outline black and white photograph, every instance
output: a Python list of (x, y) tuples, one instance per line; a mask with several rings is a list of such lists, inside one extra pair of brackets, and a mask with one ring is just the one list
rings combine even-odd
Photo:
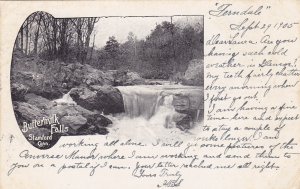
[(120, 139), (129, 139), (146, 143), (154, 143), (158, 141), (187, 140), (197, 135), (203, 123), (204, 111), (204, 23), (202, 15), (134, 16), (110, 16), (57, 18), (46, 12), (37, 11), (28, 16), (21, 26), (16, 38), (12, 55), (11, 72), (11, 95), (15, 116), (21, 132), (32, 145), (40, 149), (50, 149), (62, 137), (78, 135), (104, 135), (111, 138)]
[(9, 1), (0, 1), (0, 57), (1, 63), (0, 102), (1, 106), (0, 131), (0, 188), (7, 189), (124, 189), (281, 189), (300, 189), (299, 171), (300, 167), (300, 50), (300, 2), (295, 0), (244, 1), (240, 0), (230, 1), (131, 1)]

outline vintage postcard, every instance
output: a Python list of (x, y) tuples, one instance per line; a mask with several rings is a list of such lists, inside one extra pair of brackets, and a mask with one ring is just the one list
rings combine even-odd
[(224, 2), (202, 1), (52, 1), (0, 2), (1, 117), (0, 134), (0, 189), (22, 188), (39, 189), (61, 188), (65, 189), (84, 188), (136, 188), (231, 189), (300, 189), (300, 183), (300, 95), (300, 23), (299, 2), (295, 0), (285, 1), (228, 1)]

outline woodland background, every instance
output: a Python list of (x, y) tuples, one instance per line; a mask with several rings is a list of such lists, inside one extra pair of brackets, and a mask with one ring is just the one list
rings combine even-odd
[(35, 12), (28, 17), (21, 27), (15, 45), (15, 51), (18, 51), (27, 56), (37, 56), (44, 60), (58, 60), (67, 63), (80, 62), (78, 63), (92, 65), (94, 68), (104, 70), (128, 70), (138, 72), (143, 78), (152, 79), (169, 79), (171, 76), (183, 74), (186, 70), (190, 60), (197, 59), (203, 59), (203, 25), (197, 23), (188, 24), (181, 21), (172, 22), (172, 18), (168, 21), (157, 24), (145, 39), (138, 39), (133, 32), (129, 32), (126, 42), (120, 43), (114, 35), (108, 38), (105, 46), (101, 48), (95, 47), (95, 24), (106, 18), (70, 18), (56, 19), (49, 14), (42, 12)]

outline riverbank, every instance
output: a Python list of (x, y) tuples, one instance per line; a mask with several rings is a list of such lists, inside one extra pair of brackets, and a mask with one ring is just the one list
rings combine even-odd
[[(60, 136), (98, 134), (105, 135), (111, 132), (119, 136), (126, 135), (125, 126), (132, 133), (139, 132), (129, 127), (136, 124), (136, 129), (140, 129), (138, 119), (142, 120), (144, 127), (148, 125), (148, 129), (141, 131), (147, 134), (147, 130), (161, 127), (164, 134), (164, 129), (170, 129), (167, 131), (188, 132), (203, 119), (203, 87), (195, 86), (186, 86), (178, 83), (184, 83), (184, 79), (180, 78), (171, 78), (167, 81), (154, 79), (148, 80), (141, 78), (138, 73), (129, 71), (111, 70), (104, 71), (96, 69), (89, 65), (84, 65), (77, 63), (66, 64), (58, 61), (47, 61), (34, 57), (26, 57), (19, 54), (15, 53), (13, 57), (11, 76), (11, 80), (12, 100), (17, 121), (21, 130), (23, 122), (29, 122), (51, 116), (57, 115), (60, 124), (68, 128), (66, 131), (59, 134), (54, 134), (52, 142), (54, 145)], [(50, 131), (48, 125), (40, 128), (36, 128), (27, 133), (23, 133), (28, 140), (31, 135), (48, 135)], [(36, 141), (30, 141), (35, 147), (37, 145)], [(191, 63), (194, 67), (195, 61)], [(188, 81), (196, 81), (197, 79)]]

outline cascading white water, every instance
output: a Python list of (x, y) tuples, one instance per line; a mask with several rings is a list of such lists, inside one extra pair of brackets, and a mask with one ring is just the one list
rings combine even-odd
[(71, 89), (68, 93), (64, 94), (62, 98), (54, 100), (53, 102), (57, 104), (58, 105), (76, 105), (76, 103), (72, 98), (70, 95)]
[[(174, 95), (184, 91), (190, 93), (200, 93), (203, 89), (188, 86), (174, 85), (140, 85), (138, 86), (121, 86), (117, 87), (120, 91), (123, 98), (125, 110), (125, 114), (115, 115), (105, 115), (114, 122), (112, 126), (108, 128), (110, 137), (132, 139), (136, 141), (151, 142), (156, 142), (157, 139), (165, 141), (172, 140), (184, 140), (190, 137), (191, 133), (198, 133), (202, 123), (196, 123), (196, 126), (188, 132), (184, 132), (177, 128), (173, 118), (179, 115), (174, 106), (173, 105)], [(68, 93), (64, 94), (62, 98), (53, 101), (58, 105), (76, 105), (76, 102), (72, 98), (69, 91)], [(201, 110), (197, 110), (196, 121), (198, 118)]]
[(125, 111), (125, 115), (113, 116), (110, 117), (114, 123), (110, 130), (109, 136), (120, 138), (129, 138), (140, 141), (149, 142), (154, 142), (158, 139), (163, 140), (169, 140), (167, 139), (175, 140), (184, 139), (190, 136), (190, 134), (177, 129), (173, 118), (179, 115), (174, 106), (173, 105), (173, 101), (174, 95), (183, 91), (194, 90), (195, 88), (186, 86), (174, 85), (157, 85), (145, 86), (141, 85), (139, 86), (123, 86), (117, 87), (120, 91), (123, 97)]
[(123, 97), (125, 111), (128, 116), (132, 118), (141, 116), (147, 119), (151, 118), (154, 114), (161, 100), (161, 91), (157, 90), (155, 90), (144, 87), (130, 86), (132, 87), (118, 87)]

